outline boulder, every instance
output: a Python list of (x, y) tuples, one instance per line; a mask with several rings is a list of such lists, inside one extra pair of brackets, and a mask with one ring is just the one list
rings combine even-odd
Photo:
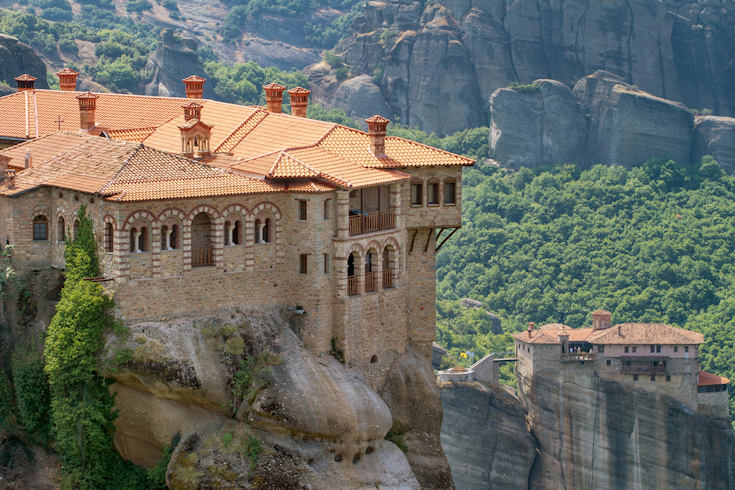
[(583, 161), (587, 122), (584, 111), (577, 102), (569, 87), (560, 82), (551, 80), (536, 80), (533, 84), (516, 88), (497, 89), (490, 98), (491, 118), (489, 143), (490, 157), (509, 166), (516, 167), (526, 166), (531, 167), (558, 163)]
[(697, 116), (695, 120), (694, 135), (692, 147), (691, 160), (694, 162), (698, 161), (705, 155), (711, 155), (717, 160), (721, 167), (730, 173), (735, 173), (735, 118), (712, 116)]
[(335, 107), (342, 109), (351, 117), (361, 122), (375, 114), (379, 114), (389, 118), (392, 117), (392, 112), (385, 100), (380, 89), (375, 83), (371, 77), (367, 75), (362, 75), (348, 79), (339, 84), (334, 94)]
[(441, 442), (450, 464), (455, 484), (457, 489), (528, 488), (529, 475), (536, 456), (536, 441), (526, 427), (524, 410), (519, 401), (499, 386), (474, 383), (443, 383), (440, 388), (444, 416), (441, 431)]
[(8, 85), (14, 92), (17, 85), (14, 78), (24, 73), (31, 75), (37, 78), (35, 87), (41, 89), (48, 89), (47, 76), (47, 69), (42, 59), (36, 51), (25, 43), (20, 42), (17, 38), (0, 33), (0, 80)]
[(446, 349), (436, 343), (432, 343), (432, 359), (431, 361), (433, 369), (438, 370), (440, 367), (442, 359), (448, 353)]

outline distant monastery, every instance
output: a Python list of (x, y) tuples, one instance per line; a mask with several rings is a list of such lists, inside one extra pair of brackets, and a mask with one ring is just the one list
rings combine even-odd
[(204, 79), (193, 75), (185, 79), (187, 99), (75, 91), (77, 72), (66, 68), (58, 73), (61, 90), (36, 90), (31, 75), (17, 77), (18, 92), (1, 98), (0, 159), (4, 180), (0, 189), (0, 239), (15, 246), (14, 265), (23, 271), (63, 268), (64, 243), (78, 227), (75, 215), (83, 204), (92, 218), (101, 258), (102, 276), (96, 279), (114, 295), (117, 317), (128, 322), (204, 314), (230, 308), (287, 309), (303, 314), (300, 336), (315, 354), (339, 350), (348, 364), (362, 366), (377, 377), (389, 367), (387, 352), (402, 352), (410, 341), (428, 357), (435, 334), (435, 252), (461, 224), (461, 171), (475, 161), (401, 138), (386, 136), (387, 119), (377, 116), (367, 119), (368, 132), (306, 118), (309, 91), (299, 87), (288, 90), (292, 114), (280, 113), (285, 87), (273, 83), (264, 87), (268, 107), (243, 106), (202, 99)]

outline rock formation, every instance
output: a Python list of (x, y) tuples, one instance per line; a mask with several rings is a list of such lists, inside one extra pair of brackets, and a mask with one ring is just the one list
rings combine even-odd
[[(439, 444), (441, 406), (429, 362), (409, 348), (405, 353), (395, 353), (395, 360), (383, 379), (367, 382), (359, 370), (347, 368), (331, 356), (318, 357), (309, 352), (279, 313), (239, 312), (215, 317), (132, 324), (129, 337), (123, 340), (110, 334), (108, 361), (124, 359), (110, 368), (119, 414), (115, 439), (116, 447), (123, 456), (143, 466), (152, 466), (159, 459), (162, 447), (180, 440), (169, 466), (167, 479), (175, 488), (250, 487), (253, 481), (265, 482), (272, 488), (290, 487), (329, 488), (453, 488), (448, 464)], [(406, 443), (406, 454), (384, 437), (392, 427)]]
[[(666, 0), (659, 2), (640, 0), (616, 0), (605, 2), (556, 2), (525, 0), (507, 2), (499, 0), (450, 0), (437, 4), (421, 0), (368, 1), (363, 15), (354, 22), (351, 33), (334, 49), (348, 64), (352, 73), (374, 77), (392, 113), (385, 115), (428, 131), (444, 134), (485, 123), (484, 103), (495, 90), (514, 82), (527, 83), (540, 78), (558, 80), (570, 86), (579, 78), (598, 69), (604, 69), (621, 74), (624, 80), (656, 96), (680, 102), (697, 109), (709, 108), (717, 114), (735, 115), (735, 92), (731, 88), (735, 73), (733, 54), (735, 50), (735, 8), (731, 2), (720, 1)], [(326, 91), (312, 86), (317, 99), (325, 97)]]
[[(203, 64), (197, 53), (198, 42), (194, 39), (177, 35), (172, 31), (167, 29), (162, 31), (160, 40), (156, 50), (148, 61), (146, 67), (152, 74), (151, 82), (146, 85), (145, 91), (146, 95), (185, 97), (184, 85), (181, 80), (193, 74), (195, 75), (204, 76), (204, 69)], [(204, 84), (204, 98), (214, 98), (214, 93), (211, 84)]]
[(17, 38), (2, 34), (0, 34), (0, 82), (5, 82), (14, 92), (16, 85), (14, 78), (25, 72), (37, 78), (37, 80), (35, 84), (36, 88), (49, 88), (47, 81), (47, 70), (45, 65), (41, 58), (31, 47), (24, 43), (20, 42)]
[(487, 386), (477, 383), (444, 383), (440, 390), (444, 412), (441, 433), (441, 441), (451, 465), (455, 484), (458, 489), (505, 488), (529, 488), (529, 477), (536, 454), (536, 441), (526, 427), (524, 417), (525, 413), (519, 401), (497, 385)]
[(697, 162), (705, 155), (714, 155), (724, 169), (735, 170), (735, 118), (703, 116), (694, 117), (688, 109), (680, 103), (654, 96), (626, 83), (617, 75), (600, 70), (579, 80), (572, 91), (561, 82), (541, 79), (528, 85), (496, 90), (490, 98), (491, 118), (489, 141), (490, 157), (502, 164), (513, 167), (546, 165), (560, 163), (636, 165), (652, 158), (668, 158), (680, 162)]

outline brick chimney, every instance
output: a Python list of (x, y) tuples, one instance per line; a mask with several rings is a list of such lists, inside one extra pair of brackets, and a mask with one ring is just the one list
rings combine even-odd
[(197, 102), (192, 101), (181, 105), (184, 110), (184, 117), (185, 121), (189, 121), (193, 119), (201, 120), (201, 110), (203, 106)]
[(609, 328), (611, 325), (611, 312), (604, 310), (598, 310), (593, 312), (592, 311), (593, 327), (594, 330), (599, 330)]
[(310, 90), (300, 87), (296, 87), (287, 91), (290, 97), (290, 102), (293, 116), (302, 117), (306, 117), (308, 102), (308, 97), (310, 93)]
[(58, 72), (56, 74), (59, 79), (59, 84), (62, 91), (76, 91), (77, 78), (80, 73), (68, 67), (66, 67)]
[(37, 78), (27, 74), (23, 74), (13, 79), (17, 82), (17, 91), (20, 92), (27, 91), (35, 89), (35, 82)]
[(182, 152), (186, 157), (193, 158), (201, 158), (211, 154), (210, 147), (210, 137), (212, 126), (205, 123), (201, 120), (201, 111), (203, 105), (191, 100), (190, 102), (183, 104), (185, 123), (179, 126), (181, 136)]
[(203, 78), (196, 75), (192, 75), (188, 77), (183, 79), (185, 86), (186, 98), (201, 99), (203, 94), (203, 84), (207, 80)]
[(275, 83), (264, 85), (266, 103), (268, 111), (274, 113), (282, 113), (282, 105), (283, 93), (286, 88), (285, 86)]
[(534, 331), (535, 327), (535, 322), (529, 322), (528, 325), (528, 332), (529, 338), (532, 337), (532, 332)]
[(79, 102), (80, 116), (80, 129), (87, 131), (95, 127), (96, 123), (95, 119), (96, 101), (99, 96), (89, 92), (85, 92), (76, 96)]
[(368, 131), (370, 142), (370, 150), (377, 158), (385, 157), (385, 142), (386, 130), (389, 120), (379, 115), (375, 115), (365, 120), (368, 126)]

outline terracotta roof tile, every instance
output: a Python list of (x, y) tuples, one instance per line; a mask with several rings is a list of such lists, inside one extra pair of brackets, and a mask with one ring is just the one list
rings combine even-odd
[(112, 139), (123, 141), (136, 142), (141, 142), (153, 133), (157, 128), (155, 127), (151, 127), (147, 128), (128, 129), (118, 130), (108, 130), (104, 132)]
[(60, 71), (55, 73), (57, 76), (62, 75), (79, 75), (79, 72), (76, 71), (68, 67), (66, 67), (61, 70)]
[(698, 374), (698, 386), (703, 386), (720, 385), (727, 384), (731, 381), (728, 378), (704, 371), (700, 371)]
[(529, 333), (528, 331), (520, 332), (512, 335), (514, 338), (525, 343), (540, 344), (560, 344), (558, 337), (553, 337), (549, 335), (545, 332), (540, 330), (534, 330)]
[(636, 344), (640, 345), (651, 344), (684, 345), (696, 345), (704, 343), (704, 336), (700, 333), (664, 324), (644, 323), (624, 323), (601, 330), (597, 330), (590, 334), (588, 341), (595, 344)]
[(28, 74), (23, 74), (19, 76), (14, 78), (15, 81), (35, 81), (38, 79), (37, 78)]
[(47, 160), (57, 154), (68, 150), (85, 140), (85, 135), (78, 132), (62, 132), (47, 135), (34, 140), (27, 141), (10, 147), (0, 151), (0, 158), (8, 165), (18, 168), (25, 168), (25, 156), (30, 152), (32, 162), (37, 164)]

